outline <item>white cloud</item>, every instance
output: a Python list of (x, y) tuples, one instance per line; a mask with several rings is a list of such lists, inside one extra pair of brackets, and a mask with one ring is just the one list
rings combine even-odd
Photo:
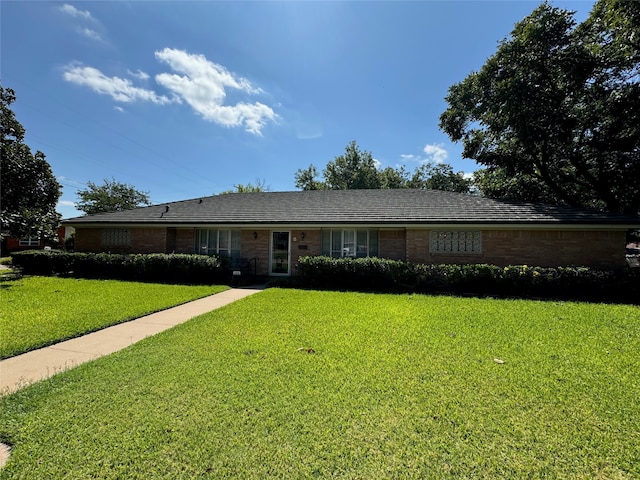
[[(279, 117), (270, 106), (257, 102), (252, 103), (240, 102), (233, 105), (225, 104), (228, 88), (249, 95), (264, 93), (261, 89), (253, 86), (249, 80), (231, 73), (224, 67), (209, 60), (202, 55), (191, 54), (180, 50), (166, 48), (154, 54), (159, 61), (167, 64), (175, 73), (161, 73), (155, 76), (156, 83), (170, 90), (171, 96), (161, 95), (152, 90), (135, 86), (131, 80), (115, 76), (109, 77), (96, 68), (73, 63), (65, 67), (63, 77), (66, 81), (91, 88), (96, 93), (109, 96), (118, 102), (127, 103), (138, 101), (151, 102), (160, 105), (185, 102), (206, 120), (228, 127), (242, 126), (250, 133), (260, 135), (267, 122), (276, 122)], [(150, 79), (150, 75), (140, 70), (135, 71), (127, 70), (128, 75), (143, 81)], [(115, 108), (123, 112), (119, 106)]]
[(60, 11), (73, 17), (88, 21), (92, 21), (94, 20), (90, 12), (77, 9), (73, 6), (68, 4), (63, 4), (59, 9)]
[(124, 109), (122, 107), (118, 106), (114, 106), (114, 108), (115, 110), (120, 112), (124, 112)]
[(448, 157), (448, 152), (443, 148), (443, 144), (427, 144), (423, 150), (427, 156), (426, 160), (437, 163), (441, 163), (445, 162)]
[(419, 158), (412, 154), (401, 154), (400, 157), (404, 160), (412, 161), (413, 160), (419, 160)]
[(94, 30), (87, 28), (78, 28), (77, 31), (82, 35), (88, 38), (93, 40), (102, 41), (102, 37), (99, 33)]
[(255, 87), (245, 78), (237, 76), (231, 73), (223, 66), (210, 61), (203, 55), (191, 54), (181, 50), (167, 48), (154, 54), (159, 61), (168, 64), (175, 73), (161, 73), (155, 77), (156, 81), (182, 99), (206, 120), (228, 127), (244, 126), (246, 130), (254, 134), (261, 135), (261, 130), (268, 121), (276, 121), (278, 116), (271, 107), (259, 102), (251, 104), (242, 102), (232, 105), (224, 105), (227, 93), (226, 88), (232, 88), (247, 94), (257, 94), (262, 93), (261, 89)]
[(129, 80), (116, 77), (108, 77), (96, 68), (73, 64), (66, 67), (63, 77), (66, 80), (73, 83), (91, 88), (95, 93), (111, 96), (115, 101), (127, 103), (138, 101), (148, 101), (159, 105), (172, 103), (172, 100), (165, 96), (156, 94), (154, 91), (134, 86)]
[(132, 72), (131, 70), (127, 70), (127, 73), (131, 76), (139, 79), (140, 80), (147, 80), (150, 78), (149, 74), (138, 69), (136, 72)]
[(80, 10), (69, 4), (63, 4), (59, 9), (59, 11), (73, 18), (76, 24), (75, 27), (75, 32), (80, 35), (93, 41), (105, 43), (104, 35), (99, 31), (104, 31), (104, 29), (98, 20), (93, 17), (89, 11), (84, 10)]
[(67, 200), (61, 200), (56, 204), (59, 206), (64, 206), (75, 207), (75, 202)]

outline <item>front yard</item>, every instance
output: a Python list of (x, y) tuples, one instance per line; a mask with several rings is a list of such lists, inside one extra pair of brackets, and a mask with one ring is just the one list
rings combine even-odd
[(2, 399), (0, 406), (0, 439), (13, 445), (11, 460), (2, 472), (3, 478), (324, 478), (332, 476), (348, 478), (638, 478), (640, 474), (640, 408), (638, 374), (640, 367), (640, 308), (632, 306), (302, 291), (271, 289), (197, 318), (112, 355), (55, 376)]
[(9, 357), (148, 314), (225, 290), (225, 286), (194, 286), (125, 282), (109, 280), (85, 280), (51, 277), (26, 277), (18, 280), (5, 280), (0, 283), (2, 306), (0, 326), (0, 359)]

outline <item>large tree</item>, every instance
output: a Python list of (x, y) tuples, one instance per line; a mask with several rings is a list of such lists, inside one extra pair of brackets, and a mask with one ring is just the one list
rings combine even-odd
[(55, 210), (57, 202), (61, 194), (61, 186), (57, 181), (43, 153), (38, 150), (34, 155), (24, 142), (25, 130), (16, 118), (10, 107), (16, 100), (15, 92), (11, 89), (0, 86), (0, 97), (2, 140), (0, 146), (0, 227), (2, 236), (31, 237), (39, 237), (45, 239), (55, 239), (55, 231), (61, 217)]
[(355, 141), (352, 141), (346, 146), (344, 154), (336, 157), (326, 165), (323, 174), (326, 183), (329, 189), (374, 189), (380, 187), (380, 181), (376, 164), (370, 152), (360, 150)]
[(454, 172), (450, 164), (442, 163), (436, 163), (428, 162), (416, 168), (412, 177), (407, 182), (406, 187), (413, 188), (430, 189), (463, 193), (469, 193), (472, 183), (471, 179), (465, 178), (464, 172)]
[(90, 181), (87, 184), (87, 189), (76, 192), (80, 200), (75, 204), (77, 209), (88, 214), (94, 214), (128, 210), (147, 205), (151, 205), (148, 192), (139, 191), (133, 186), (125, 183), (119, 182), (112, 178), (111, 180), (105, 179), (103, 185), (98, 185)]
[(295, 175), (295, 186), (302, 190), (341, 189), (394, 189), (405, 188), (434, 189), (465, 193), (469, 193), (471, 186), (471, 181), (465, 178), (462, 172), (454, 172), (450, 165), (443, 163), (428, 163), (418, 166), (411, 177), (403, 165), (397, 168), (389, 167), (379, 169), (370, 152), (361, 151), (354, 140), (348, 144), (343, 155), (337, 157), (328, 163), (323, 172), (323, 180), (318, 180), (318, 169), (312, 164), (306, 169), (299, 169)]
[[(487, 167), (478, 186), (487, 195), (543, 200), (575, 206), (598, 207), (612, 212), (637, 213), (640, 209), (640, 2), (617, 0), (598, 0), (586, 22), (577, 25), (571, 12), (544, 3), (516, 25), (509, 38), (502, 41), (496, 53), (488, 59), (483, 67), (449, 89), (446, 99), (449, 108), (440, 116), (440, 126), (453, 140), (462, 142), (464, 157), (474, 159)], [(509, 183), (502, 188), (498, 184), (503, 180)]]

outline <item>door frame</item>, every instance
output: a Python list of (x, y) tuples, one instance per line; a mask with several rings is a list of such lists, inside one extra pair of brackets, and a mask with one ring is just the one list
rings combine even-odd
[[(291, 276), (291, 230), (270, 230), (269, 255), (269, 266), (268, 271), (270, 276)], [(274, 248), (274, 233), (287, 233), (287, 272), (273, 272)]]

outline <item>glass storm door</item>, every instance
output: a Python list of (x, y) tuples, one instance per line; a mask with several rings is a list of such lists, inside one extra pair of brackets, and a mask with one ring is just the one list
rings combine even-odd
[(290, 252), (289, 248), (290, 244), (289, 240), (290, 234), (289, 232), (277, 232), (272, 232), (271, 245), (270, 273), (273, 275), (290, 275)]

